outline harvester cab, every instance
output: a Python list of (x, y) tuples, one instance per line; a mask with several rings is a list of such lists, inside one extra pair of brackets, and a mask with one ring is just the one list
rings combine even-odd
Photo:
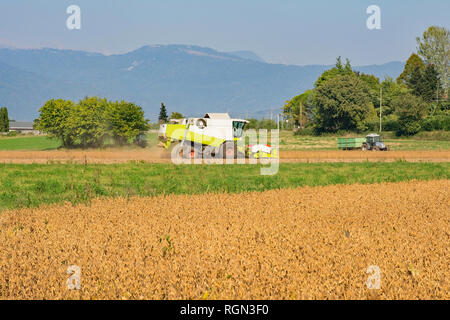
[(384, 144), (383, 139), (380, 135), (376, 134), (371, 134), (367, 136), (366, 137), (366, 142), (363, 143), (362, 148), (363, 151), (371, 150), (372, 151), (389, 151), (389, 147), (388, 147)]

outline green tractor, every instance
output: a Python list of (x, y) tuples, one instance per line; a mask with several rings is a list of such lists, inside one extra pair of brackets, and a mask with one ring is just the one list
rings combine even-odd
[(371, 134), (367, 136), (366, 137), (366, 142), (363, 143), (361, 149), (364, 151), (390, 151), (389, 147), (384, 144), (383, 139), (380, 135), (376, 134)]

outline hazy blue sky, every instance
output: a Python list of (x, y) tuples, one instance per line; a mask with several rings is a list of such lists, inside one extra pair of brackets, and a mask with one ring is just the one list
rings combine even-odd
[[(310, 1), (288, 0), (84, 0), (0, 0), (0, 45), (24, 48), (47, 47), (95, 51), (107, 54), (127, 52), (148, 44), (193, 44), (215, 48), (220, 51), (251, 50), (269, 62), (301, 65), (312, 64), (332, 64), (338, 55), (350, 58), (354, 65), (377, 64), (395, 60), (406, 60), (416, 46), (415, 37), (421, 35), (428, 26), (435, 25), (450, 27), (450, 0), (318, 0)], [(382, 30), (368, 30), (366, 26), (366, 9), (371, 3), (381, 7)], [(71, 3), (81, 7), (81, 30), (67, 30), (66, 25), (66, 9)]]

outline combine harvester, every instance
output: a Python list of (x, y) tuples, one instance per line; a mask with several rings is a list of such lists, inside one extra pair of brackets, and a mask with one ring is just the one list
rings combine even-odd
[(228, 113), (208, 113), (202, 118), (171, 119), (168, 124), (161, 124), (159, 133), (160, 146), (171, 150), (172, 154), (177, 154), (180, 158), (189, 159), (240, 159), (249, 157), (257, 159), (266, 158), (277, 158), (277, 151), (269, 145), (265, 145), (257, 144), (244, 146), (243, 142), (239, 143), (242, 139), (244, 135), (244, 129), (248, 121), (240, 119), (232, 119)]

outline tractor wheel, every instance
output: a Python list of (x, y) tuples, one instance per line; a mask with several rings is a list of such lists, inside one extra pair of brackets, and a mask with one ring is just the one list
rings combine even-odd
[(362, 151), (367, 151), (368, 149), (367, 145), (365, 144), (363, 144), (361, 148)]
[(202, 157), (202, 154), (201, 149), (196, 146), (191, 146), (187, 144), (182, 145), (184, 144), (178, 143), (174, 148), (173, 152), (179, 156), (179, 158), (186, 159), (197, 159)]
[(374, 146), (372, 149), (372, 151), (376, 152), (381, 150), (379, 148), (378, 146)]

